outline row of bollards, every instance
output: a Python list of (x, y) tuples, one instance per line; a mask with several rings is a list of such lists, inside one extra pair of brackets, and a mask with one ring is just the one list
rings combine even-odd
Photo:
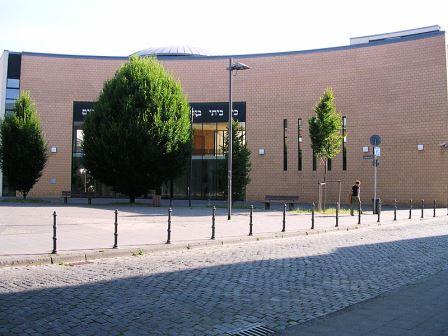
[[(52, 254), (57, 254), (57, 215), (55, 210), (53, 213), (53, 245)], [(114, 225), (114, 242), (113, 247), (114, 249), (118, 248), (118, 209), (113, 212), (115, 216)], [(171, 232), (172, 210), (171, 206), (168, 210), (168, 216), (167, 239), (166, 244), (171, 244)], [(216, 217), (216, 207), (213, 205), (212, 212), (211, 241), (215, 239)], [(253, 214), (254, 206), (250, 205), (249, 224), (249, 236), (253, 236)], [(286, 232), (286, 215), (287, 205), (286, 202), (283, 206), (282, 228), (281, 232)], [(315, 213), (316, 207), (313, 201), (311, 211), (311, 230), (314, 230), (315, 226)], [(336, 206), (335, 227), (339, 227), (339, 219), (340, 205), (337, 201)], [(380, 223), (381, 219), (381, 206), (382, 208), (381, 200), (378, 201), (377, 222)], [(397, 201), (394, 199), (393, 214), (393, 221), (397, 221)], [(412, 217), (413, 203), (412, 198), (409, 202), (409, 219), (413, 218)], [(358, 224), (361, 224), (361, 204), (358, 204)], [(421, 218), (424, 218), (424, 201), (422, 198), (421, 203)], [(433, 217), (436, 217), (436, 199), (433, 202)], [(447, 216), (448, 214), (448, 206), (447, 208)]]

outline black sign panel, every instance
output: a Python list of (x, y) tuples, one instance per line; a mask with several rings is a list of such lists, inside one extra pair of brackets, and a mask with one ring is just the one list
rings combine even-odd
[(93, 111), (94, 103), (95, 102), (73, 102), (73, 121), (76, 122), (83, 122), (89, 112)]
[[(193, 123), (207, 123), (224, 122), (228, 121), (229, 102), (209, 102), (207, 103), (190, 103), (191, 111), (193, 115)], [(246, 102), (233, 102), (233, 118), (241, 123), (246, 121)]]
[[(228, 122), (228, 116), (229, 106), (228, 102), (208, 102), (206, 103), (190, 103), (190, 109), (193, 116), (193, 123), (205, 123)], [(89, 112), (93, 111), (94, 102), (73, 102), (73, 118), (74, 122), (83, 122)], [(233, 118), (241, 123), (246, 121), (246, 102), (233, 102)]]

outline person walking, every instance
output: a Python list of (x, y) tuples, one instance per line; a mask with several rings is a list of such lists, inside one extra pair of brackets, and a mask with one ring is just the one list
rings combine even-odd
[(354, 216), (354, 205), (356, 205), (357, 209), (359, 205), (359, 209), (362, 214), (361, 204), (360, 193), (360, 184), (361, 184), (359, 180), (356, 180), (354, 185), (352, 187), (350, 201), (351, 206), (350, 207), (350, 212), (351, 216)]

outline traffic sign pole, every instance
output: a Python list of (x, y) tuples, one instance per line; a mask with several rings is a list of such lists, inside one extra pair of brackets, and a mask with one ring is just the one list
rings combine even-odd
[(374, 157), (374, 193), (373, 210), (373, 214), (377, 213), (376, 212), (377, 198), (377, 159), (375, 154)]
[(373, 155), (374, 177), (374, 188), (373, 209), (373, 214), (375, 214), (377, 209), (377, 168), (379, 163), (377, 158), (381, 155), (381, 149), (379, 146), (381, 143), (382, 138), (378, 135), (372, 135), (370, 138), (370, 142), (373, 147)]

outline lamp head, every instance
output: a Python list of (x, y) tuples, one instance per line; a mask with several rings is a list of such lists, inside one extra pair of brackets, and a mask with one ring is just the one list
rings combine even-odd
[(234, 63), (233, 63), (230, 68), (227, 69), (231, 71), (236, 70), (245, 70), (250, 69), (250, 67), (242, 63), (238, 62)]

